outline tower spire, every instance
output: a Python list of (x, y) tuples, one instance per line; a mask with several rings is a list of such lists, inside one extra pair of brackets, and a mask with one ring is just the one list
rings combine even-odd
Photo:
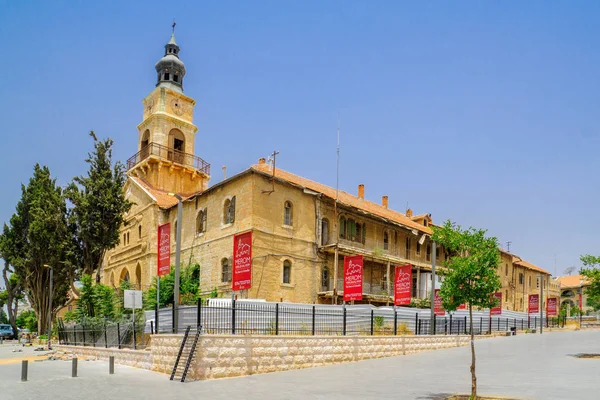
[(183, 79), (185, 75), (185, 68), (184, 63), (180, 60), (179, 55), (180, 49), (175, 40), (175, 30), (176, 22), (173, 20), (172, 27), (172, 34), (169, 41), (165, 46), (165, 52), (163, 57), (155, 66), (158, 76), (157, 86), (161, 86), (168, 87), (179, 92), (183, 92)]

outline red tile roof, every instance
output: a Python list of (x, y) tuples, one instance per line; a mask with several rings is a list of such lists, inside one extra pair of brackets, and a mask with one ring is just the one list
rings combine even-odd
[[(155, 188), (151, 185), (144, 179), (139, 177), (133, 177), (129, 177), (146, 191), (157, 203), (160, 208), (167, 209), (177, 205), (178, 201), (175, 197), (168, 194), (169, 192)], [(201, 192), (195, 193), (178, 193), (184, 199), (182, 200), (186, 200)]]
[(584, 285), (589, 283), (585, 278), (584, 276), (580, 275), (572, 275), (574, 276), (569, 276), (557, 277), (558, 281), (561, 288), (571, 288), (580, 287)]
[[(404, 214), (384, 207), (383, 206), (350, 194), (340, 190), (338, 193), (338, 199), (340, 204), (356, 208), (410, 228), (424, 233), (431, 234), (431, 229), (412, 220)], [(311, 190), (322, 194), (332, 199), (336, 199), (336, 189), (320, 183), (299, 176), (276, 167), (275, 172), (275, 177), (279, 179)], [(261, 173), (271, 175), (273, 170), (269, 164), (256, 164), (251, 167), (251, 169)]]

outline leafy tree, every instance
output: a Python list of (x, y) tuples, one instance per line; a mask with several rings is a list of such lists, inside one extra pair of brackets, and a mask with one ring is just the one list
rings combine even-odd
[(0, 324), (7, 324), (9, 323), (7, 315), (2, 305), (0, 308)]
[[(182, 269), (180, 275), (180, 300), (181, 304), (196, 304), (199, 298), (200, 272), (200, 266), (197, 264), (193, 264)], [(174, 301), (174, 268), (172, 267), (170, 273), (160, 278), (160, 306), (172, 305)], [(144, 295), (144, 308), (148, 310), (156, 309), (156, 279), (150, 288)]]
[[(6, 289), (0, 292), (0, 309), (6, 304), (8, 312), (8, 315), (5, 314), (7, 321), (3, 323), (9, 323), (13, 329), (13, 333), (16, 337), (18, 334), (16, 320), (18, 313), (18, 309), (19, 303), (24, 297), (23, 287), (18, 277), (12, 270), (6, 259), (3, 270), (3, 277)], [(6, 239), (4, 235), (0, 235), (0, 252), (2, 247), (1, 242)]]
[(584, 292), (587, 296), (587, 306), (593, 307), (594, 310), (600, 310), (600, 256), (584, 255), (579, 258), (585, 267), (580, 270), (580, 272), (586, 279), (589, 283)]
[(449, 311), (454, 311), (462, 304), (466, 304), (469, 308), (471, 340), (471, 363), (470, 370), (472, 378), (471, 399), (477, 399), (476, 361), (474, 339), (472, 311), (474, 307), (483, 308), (489, 308), (495, 306), (497, 301), (492, 295), (501, 288), (501, 283), (496, 269), (500, 263), (499, 244), (495, 237), (486, 237), (486, 231), (472, 228), (464, 230), (459, 226), (448, 221), (441, 227), (433, 227), (433, 233), (432, 240), (441, 245), (450, 253), (445, 265), (446, 269), (445, 278), (441, 286), (440, 293), (444, 308)]
[[(47, 329), (50, 296), (53, 304), (52, 315), (64, 304), (73, 267), (74, 243), (72, 230), (68, 223), (66, 202), (62, 190), (51, 177), (49, 168), (35, 164), (33, 175), (26, 186), (22, 184), (22, 196), (16, 207), (16, 213), (10, 218), (10, 225), (5, 225), (0, 246), (1, 255), (12, 268), (18, 278), (38, 319), (38, 328), (41, 332)], [(53, 267), (53, 290), (50, 294), (50, 269), (45, 267), (45, 263)]]
[(106, 251), (115, 247), (119, 244), (120, 236), (120, 228), (124, 222), (124, 214), (130, 210), (132, 203), (125, 199), (123, 188), (127, 178), (124, 165), (117, 161), (113, 167), (112, 156), (112, 147), (113, 143), (112, 139), (99, 140), (92, 130), (90, 134), (94, 141), (94, 151), (88, 154), (86, 161), (89, 165), (87, 176), (76, 177), (66, 190), (66, 196), (73, 205), (71, 215), (75, 223), (81, 274), (91, 275), (100, 268)]
[(16, 322), (18, 327), (23, 329), (27, 329), (31, 332), (37, 332), (37, 317), (34, 311), (29, 310), (21, 313), (17, 318)]

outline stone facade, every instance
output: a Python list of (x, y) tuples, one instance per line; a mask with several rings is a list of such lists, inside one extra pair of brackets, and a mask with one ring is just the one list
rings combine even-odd
[[(195, 357), (188, 375), (189, 380), (215, 379), (323, 366), (370, 359), (411, 354), (423, 351), (463, 346), (469, 345), (469, 336), (298, 336), (256, 336), (202, 335), (199, 339)], [(171, 373), (182, 339), (182, 335), (153, 335), (150, 350), (124, 350), (69, 346), (56, 346), (61, 349), (79, 356), (92, 357), (107, 360), (110, 355), (115, 355), (115, 363), (148, 369), (167, 374)], [(478, 340), (490, 336), (478, 336)]]

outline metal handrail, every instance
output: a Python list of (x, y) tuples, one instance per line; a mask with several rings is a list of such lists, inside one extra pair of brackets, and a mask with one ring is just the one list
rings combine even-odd
[(127, 160), (127, 169), (129, 170), (142, 161), (150, 156), (157, 156), (159, 157), (181, 165), (190, 166), (210, 176), (210, 164), (199, 157), (189, 153), (182, 152), (154, 142), (151, 142), (145, 146), (137, 153)]

